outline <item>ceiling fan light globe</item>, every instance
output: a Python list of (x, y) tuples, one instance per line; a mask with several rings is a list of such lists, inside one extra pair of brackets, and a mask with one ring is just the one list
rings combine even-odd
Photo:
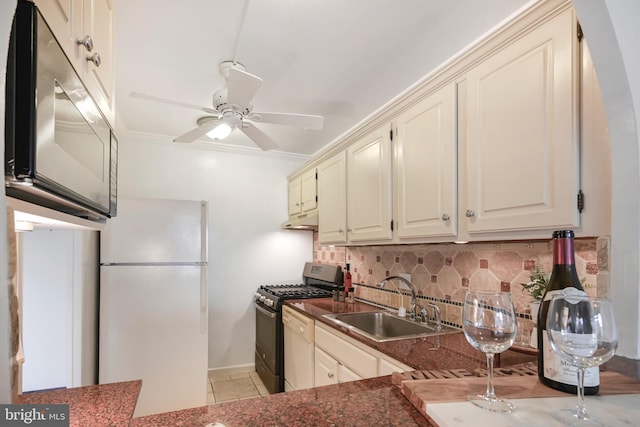
[(210, 138), (214, 140), (220, 140), (224, 139), (229, 136), (233, 128), (224, 122), (219, 124), (206, 134)]

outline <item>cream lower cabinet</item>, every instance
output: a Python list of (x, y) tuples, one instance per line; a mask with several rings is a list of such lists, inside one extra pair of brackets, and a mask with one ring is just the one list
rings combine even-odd
[(445, 237), (455, 236), (457, 232), (457, 192), (456, 87), (454, 83), (450, 83), (421, 101), (394, 119), (394, 193), (395, 201), (394, 205), (395, 233), (399, 240), (414, 238)]
[(574, 228), (580, 226), (580, 217), (576, 201), (580, 186), (578, 116), (578, 44), (574, 11), (570, 8), (508, 44), (468, 71), (464, 84), (466, 111), (462, 138), (466, 161), (460, 168), (466, 172), (465, 189), (461, 212), (466, 229), (471, 237), (479, 233), (564, 228)]
[(414, 370), (412, 368), (381, 353), (355, 340), (320, 323), (315, 324), (315, 358), (314, 367), (315, 386), (334, 384), (385, 375), (395, 372)]

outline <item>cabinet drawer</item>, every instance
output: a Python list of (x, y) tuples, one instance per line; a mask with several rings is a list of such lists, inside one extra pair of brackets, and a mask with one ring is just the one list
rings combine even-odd
[(318, 348), (316, 346), (315, 350), (314, 375), (315, 387), (339, 383), (338, 382), (338, 362), (330, 356)]
[(390, 375), (394, 372), (401, 372), (412, 371), (413, 369), (401, 363), (401, 362), (389, 360), (385, 358), (380, 358), (378, 366), (378, 376)]
[(377, 376), (377, 357), (374, 356), (358, 348), (350, 343), (327, 331), (316, 325), (315, 332), (315, 341), (316, 345), (354, 372), (364, 378), (368, 378)]

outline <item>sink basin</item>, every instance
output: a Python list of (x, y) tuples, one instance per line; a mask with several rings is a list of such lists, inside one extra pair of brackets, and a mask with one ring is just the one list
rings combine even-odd
[(327, 314), (323, 316), (337, 324), (369, 338), (377, 342), (382, 342), (412, 338), (416, 338), (448, 334), (459, 332), (459, 330), (445, 325), (439, 330), (436, 329), (435, 325), (422, 323), (397, 316), (386, 311), (373, 311), (371, 312), (365, 312), (334, 314)]

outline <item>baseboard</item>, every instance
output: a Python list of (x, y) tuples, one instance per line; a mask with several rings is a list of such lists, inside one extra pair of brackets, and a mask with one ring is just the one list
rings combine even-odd
[(248, 372), (255, 372), (255, 363), (248, 363), (250, 364), (232, 366), (219, 368), (212, 368), (208, 369), (208, 377), (227, 375), (231, 375)]

